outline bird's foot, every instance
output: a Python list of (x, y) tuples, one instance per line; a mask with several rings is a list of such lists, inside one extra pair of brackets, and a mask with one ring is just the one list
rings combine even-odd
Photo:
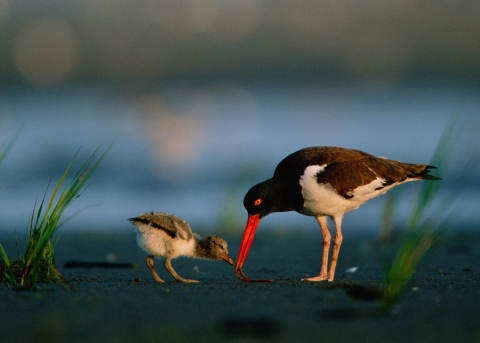
[(319, 275), (319, 276), (308, 278), (304, 278), (300, 280), (303, 281), (318, 282), (325, 281), (331, 282), (335, 279), (332, 277), (334, 276), (330, 277), (327, 275)]
[(156, 274), (155, 270), (153, 270), (151, 271), (155, 282), (158, 283), (164, 283), (165, 281), (159, 277), (157, 273)]
[(198, 283), (201, 281), (192, 279), (177, 278), (178, 283), (179, 282), (188, 283)]
[(235, 271), (235, 273), (238, 279), (239, 279), (246, 282), (272, 282), (275, 280), (267, 279), (252, 279), (246, 276), (241, 269), (242, 268), (236, 268)]

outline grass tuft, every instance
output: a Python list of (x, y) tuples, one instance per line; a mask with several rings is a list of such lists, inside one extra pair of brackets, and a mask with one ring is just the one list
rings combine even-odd
[(4, 249), (0, 243), (0, 271), (1, 281), (8, 282), (19, 288), (30, 290), (34, 290), (38, 282), (68, 282), (55, 268), (54, 248), (56, 243), (52, 243), (51, 238), (62, 224), (60, 220), (63, 213), (81, 194), (86, 187), (86, 183), (105, 156), (108, 150), (99, 158), (94, 161), (99, 149), (98, 147), (73, 177), (72, 181), (61, 190), (77, 155), (78, 151), (68, 165), (53, 191), (48, 202), (46, 202), (47, 189), (37, 211), (35, 205), (29, 221), (26, 237), (27, 245), (25, 253), (15, 261), (10, 261)]
[[(412, 206), (406, 226), (406, 231), (400, 246), (392, 261), (387, 265), (383, 290), (382, 309), (389, 312), (397, 303), (404, 287), (414, 274), (419, 263), (427, 252), (445, 233), (449, 225), (448, 217), (454, 201), (464, 188), (466, 182), (465, 178), (464, 184), (457, 187), (455, 193), (439, 201), (435, 201), (442, 185), (441, 181), (430, 181), (421, 183), (416, 199)], [(434, 153), (431, 164), (437, 167), (434, 175), (444, 178), (458, 148), (459, 139), (461, 134), (460, 125), (456, 116), (452, 115), (446, 125)], [(391, 207), (387, 206), (385, 212), (386, 221), (391, 221), (393, 214)], [(463, 172), (472, 169), (471, 161), (464, 166)]]

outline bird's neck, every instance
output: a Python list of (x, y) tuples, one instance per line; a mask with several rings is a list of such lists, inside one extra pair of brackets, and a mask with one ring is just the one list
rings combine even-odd
[(266, 181), (265, 180), (265, 184), (268, 185), (265, 189), (265, 197), (269, 199), (269, 203), (271, 204), (271, 208), (270, 212), (276, 212), (297, 211), (302, 209), (303, 205), (303, 200), (301, 192), (301, 187), (299, 183), (286, 183), (281, 180), (276, 178), (273, 178)]
[(194, 256), (200, 258), (213, 259), (212, 254), (209, 243), (207, 242), (205, 238), (201, 238), (195, 235), (194, 237), (195, 243)]

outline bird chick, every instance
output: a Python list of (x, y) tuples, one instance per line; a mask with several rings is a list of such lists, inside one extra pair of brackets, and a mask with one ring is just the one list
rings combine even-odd
[(210, 236), (203, 238), (193, 232), (187, 222), (180, 218), (172, 214), (157, 212), (149, 212), (136, 217), (128, 219), (137, 228), (137, 244), (150, 255), (146, 258), (146, 263), (151, 272), (155, 282), (165, 282), (159, 277), (154, 268), (154, 257), (165, 257), (164, 266), (166, 269), (177, 281), (189, 283), (199, 282), (198, 280), (184, 279), (176, 273), (171, 264), (171, 260), (179, 256), (183, 256), (213, 260), (223, 260), (234, 266), (236, 265), (232, 258), (228, 255), (227, 244), (223, 238), (216, 236)]

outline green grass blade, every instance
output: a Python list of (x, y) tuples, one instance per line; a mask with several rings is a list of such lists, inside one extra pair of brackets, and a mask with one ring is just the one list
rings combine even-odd
[(2, 245), (0, 243), (0, 259), (3, 263), (4, 264), (4, 268), (1, 272), (1, 276), (0, 280), (3, 279), (15, 285), (16, 285), (16, 280), (14, 271), (13, 271), (11, 263)]
[[(439, 194), (443, 182), (437, 181), (423, 182), (419, 187), (417, 196), (407, 221), (405, 236), (395, 256), (389, 265), (385, 273), (384, 292), (384, 297), (382, 301), (382, 307), (388, 311), (398, 300), (402, 289), (414, 274), (419, 263), (423, 257), (447, 230), (449, 222), (448, 214), (451, 210), (454, 199), (462, 192), (468, 181), (464, 180), (462, 184), (449, 196), (441, 199), (439, 203), (435, 203), (436, 198)], [(457, 116), (451, 115), (443, 131), (431, 160), (431, 164), (437, 167), (434, 175), (444, 178), (458, 149), (463, 123), (459, 123)], [(463, 167), (462, 174), (472, 169), (474, 163), (470, 161)], [(385, 211), (389, 211), (388, 207)]]
[(18, 138), (20, 133), (23, 128), (22, 126), (10, 140), (5, 146), (0, 149), (0, 164), (2, 164), (2, 163), (6, 157), (13, 146), (15, 142)]
[(7, 254), (6, 253), (2, 245), (0, 243), (0, 258), (5, 264), (8, 268), (10, 265), (10, 261)]
[[(51, 274), (54, 262), (54, 246), (51, 242), (52, 235), (58, 230), (61, 217), (65, 210), (69, 207), (85, 188), (86, 183), (96, 169), (105, 157), (109, 149), (94, 163), (94, 159), (99, 149), (98, 147), (80, 168), (71, 181), (61, 190), (77, 156), (79, 151), (75, 155), (68, 165), (57, 184), (50, 197), (45, 210), (44, 208), (46, 197), (46, 192), (35, 217), (33, 214), (30, 221), (30, 230), (29, 245), (24, 256), (25, 263), (24, 270), (21, 280), (22, 287), (29, 289), (34, 289), (43, 269), (48, 274), (58, 278), (56, 273)], [(35, 223), (33, 226), (33, 218), (36, 217)], [(42, 263), (47, 265), (47, 267), (42, 267)]]

